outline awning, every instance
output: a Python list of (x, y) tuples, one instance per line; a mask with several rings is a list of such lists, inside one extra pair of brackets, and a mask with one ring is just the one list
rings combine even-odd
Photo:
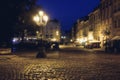
[(111, 39), (112, 40), (120, 40), (120, 36), (116, 36)]

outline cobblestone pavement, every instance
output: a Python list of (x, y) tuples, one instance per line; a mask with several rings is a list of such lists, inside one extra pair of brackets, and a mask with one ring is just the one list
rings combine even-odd
[(120, 55), (118, 54), (109, 54), (89, 52), (81, 51), (77, 50), (62, 50), (60, 51), (56, 51), (47, 53), (47, 58), (38, 58), (40, 59), (35, 58), (36, 52), (28, 52), (17, 55), (0, 55), (0, 80), (120, 80)]

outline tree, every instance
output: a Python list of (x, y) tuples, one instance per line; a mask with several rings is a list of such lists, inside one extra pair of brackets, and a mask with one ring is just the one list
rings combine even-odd
[(29, 24), (30, 26), (30, 19), (29, 19), (32, 12), (33, 8), (35, 8), (36, 4), (36, 0), (2, 0), (0, 4), (1, 11), (0, 14), (0, 27), (1, 25), (0, 30), (0, 38), (1, 38), (0, 40), (3, 41), (10, 41), (10, 40), (14, 33), (18, 32), (27, 27), (28, 27)]
[(106, 37), (106, 39), (110, 36), (111, 32), (110, 33), (110, 29), (106, 28), (107, 29), (103, 30), (103, 35), (107, 36)]

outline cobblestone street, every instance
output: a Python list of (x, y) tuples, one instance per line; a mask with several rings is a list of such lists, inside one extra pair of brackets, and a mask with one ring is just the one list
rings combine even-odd
[(26, 52), (21, 54), (9, 55), (0, 55), (0, 80), (120, 80), (120, 55), (118, 54), (109, 54), (93, 52), (88, 52), (77, 50), (76, 49), (76, 53), (74, 50), (68, 50), (67, 49), (63, 50), (50, 52), (47, 53), (47, 58), (35, 58), (37, 52)]
[(0, 49), (0, 80), (120, 80), (120, 0), (1, 0), (0, 9)]

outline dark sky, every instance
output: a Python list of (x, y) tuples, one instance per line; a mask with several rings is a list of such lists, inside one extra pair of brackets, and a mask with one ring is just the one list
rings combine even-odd
[(98, 5), (100, 1), (98, 0), (38, 0), (38, 4), (42, 6), (44, 11), (49, 15), (50, 19), (54, 19), (55, 18), (59, 20), (61, 24), (62, 29), (65, 30), (69, 30), (77, 20), (78, 19), (81, 17), (88, 15), (91, 11), (92, 12), (93, 9)]

